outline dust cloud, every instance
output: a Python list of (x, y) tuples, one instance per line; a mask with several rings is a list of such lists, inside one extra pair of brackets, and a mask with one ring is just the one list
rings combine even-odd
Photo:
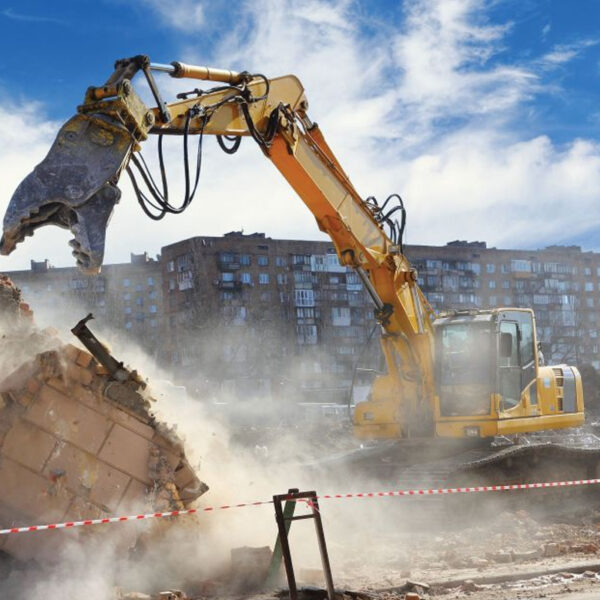
[[(315, 490), (320, 494), (381, 491), (404, 488), (401, 479), (382, 485), (368, 470), (353, 470), (342, 462), (331, 462), (325, 469), (314, 466), (320, 458), (357, 449), (349, 422), (305, 421), (296, 416), (286, 397), (267, 401), (249, 390), (244, 401), (219, 393), (216, 397), (202, 398), (173, 394), (173, 376), (128, 339), (100, 319), (91, 325), (101, 340), (107, 342), (117, 358), (138, 371), (150, 381), (149, 392), (156, 401), (152, 410), (161, 421), (173, 426), (184, 441), (187, 458), (211, 489), (195, 503), (200, 508), (268, 500), (275, 494), (285, 493), (288, 489)], [(167, 589), (184, 589), (190, 594), (204, 590), (207, 581), (228, 581), (231, 549), (243, 546), (273, 546), (277, 534), (272, 504), (206, 512), (169, 521), (161, 520), (91, 527), (88, 534), (75, 541), (71, 531), (51, 532), (62, 537), (56, 548), (56, 564), (43, 566), (15, 565), (0, 584), (0, 595), (18, 600), (63, 600), (67, 599), (112, 600), (119, 589), (150, 594)], [(442, 564), (448, 554), (497, 534), (498, 518), (507, 533), (507, 517), (500, 506), (487, 513), (480, 523), (474, 517), (467, 528), (447, 517), (434, 499), (415, 500), (396, 498), (321, 500), (321, 511), (336, 585), (356, 585), (371, 580), (385, 583), (388, 574), (405, 575), (415, 571), (420, 563)], [(299, 579), (309, 583), (322, 583), (316, 574), (320, 569), (317, 540), (310, 521), (299, 521), (292, 525), (291, 544)], [(38, 326), (54, 325), (63, 341), (76, 343), (69, 330), (74, 324), (65, 315), (37, 314)], [(123, 537), (129, 536), (134, 528), (139, 542), (128, 552), (123, 552)], [(221, 409), (227, 405), (236, 418)], [(299, 504), (298, 514), (308, 509)], [(94, 531), (104, 527), (108, 533)], [(270, 425), (261, 429), (260, 422)]]

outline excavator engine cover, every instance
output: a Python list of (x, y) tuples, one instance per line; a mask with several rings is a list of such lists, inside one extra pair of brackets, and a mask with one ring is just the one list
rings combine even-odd
[(126, 164), (132, 148), (132, 139), (127, 129), (105, 116), (78, 114), (70, 119), (61, 129), (47, 156), (19, 185), (12, 197), (5, 215), (0, 250), (3, 255), (10, 254), (19, 243), (41, 226), (51, 224), (68, 229), (73, 233), (74, 239), (70, 241), (78, 265), (84, 272), (95, 273), (100, 269), (104, 253), (106, 229), (115, 204), (119, 201), (120, 191), (115, 185), (121, 170)]

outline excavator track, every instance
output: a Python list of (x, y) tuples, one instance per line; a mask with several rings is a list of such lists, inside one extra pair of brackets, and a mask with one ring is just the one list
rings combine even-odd
[[(357, 453), (336, 458), (335, 464), (336, 470), (344, 466), (354, 472), (363, 486), (366, 476), (371, 487), (386, 491), (444, 489), (450, 488), (547, 482), (597, 478), (600, 473), (600, 439), (591, 433), (572, 433), (523, 437), (516, 441), (497, 440), (490, 444), (463, 449), (442, 443), (436, 452), (430, 443), (428, 455), (418, 452), (419, 442), (413, 445), (400, 442), (367, 449), (362, 456)], [(460, 526), (475, 517), (490, 517), (507, 511), (524, 510), (533, 515), (550, 513), (557, 515), (600, 506), (600, 486), (590, 486), (461, 494), (447, 494), (397, 498), (398, 516), (411, 528)]]

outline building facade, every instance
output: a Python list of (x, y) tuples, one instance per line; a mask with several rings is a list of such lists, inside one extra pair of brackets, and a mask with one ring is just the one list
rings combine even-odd
[(186, 379), (203, 378), (206, 383), (230, 382), (236, 395), (252, 389), (273, 396), (283, 391), (312, 399), (344, 399), (354, 374), (354, 365), (374, 326), (372, 306), (356, 274), (340, 264), (330, 242), (276, 240), (261, 234), (244, 235), (240, 232), (233, 232), (222, 237), (198, 237), (182, 241), (162, 248), (165, 359)]
[(419, 274), (419, 284), (435, 310), (455, 308), (492, 308), (506, 306), (533, 308), (536, 316), (538, 338), (542, 343), (545, 358), (553, 363), (592, 364), (596, 369), (600, 368), (600, 343), (598, 339), (600, 324), (600, 253), (584, 252), (577, 246), (551, 246), (541, 250), (515, 250), (488, 248), (484, 242), (455, 241), (439, 247), (425, 246), (408, 246), (405, 252)]
[(41, 321), (54, 322), (58, 313), (64, 320), (64, 326), (72, 326), (89, 312), (93, 313), (101, 326), (123, 332), (150, 353), (156, 353), (159, 347), (163, 310), (160, 261), (152, 259), (146, 253), (137, 255), (132, 253), (130, 263), (105, 265), (99, 275), (84, 275), (75, 267), (53, 268), (48, 261), (31, 261), (31, 269), (26, 271), (13, 271), (7, 273), (23, 293), (24, 300), (29, 303)]
[[(220, 237), (194, 237), (163, 247), (160, 260), (152, 260), (145, 254), (132, 256), (130, 264), (106, 265), (99, 276), (84, 276), (75, 268), (53, 268), (46, 262), (32, 262), (32, 270), (9, 273), (37, 314), (61, 309), (74, 323), (88, 311), (113, 328), (124, 331), (175, 373), (177, 380), (200, 391), (231, 391), (232, 396), (293, 396), (300, 400), (346, 401), (351, 385), (366, 385), (370, 376), (356, 370), (357, 365), (375, 370), (380, 366), (378, 335), (371, 302), (355, 272), (340, 265), (333, 248), (329, 242), (273, 239), (261, 234), (233, 232)], [(488, 248), (484, 242), (455, 241), (442, 246), (407, 245), (404, 252), (418, 272), (420, 286), (435, 310), (512, 306), (533, 308), (546, 361), (600, 367), (600, 253), (584, 252), (578, 246), (550, 247), (540, 250), (513, 250)]]

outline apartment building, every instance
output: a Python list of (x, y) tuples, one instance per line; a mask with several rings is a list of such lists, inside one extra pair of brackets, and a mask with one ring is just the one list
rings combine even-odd
[[(136, 340), (174, 372), (178, 380), (195, 389), (230, 389), (233, 396), (267, 396), (330, 401), (347, 399), (356, 365), (373, 368), (379, 367), (378, 335), (370, 300), (354, 271), (340, 265), (330, 242), (272, 239), (261, 233), (232, 232), (220, 237), (197, 236), (163, 247), (160, 260), (152, 260), (145, 254), (131, 256), (131, 263), (104, 266), (100, 275), (88, 278), (74, 268), (53, 268), (46, 262), (32, 262), (32, 270), (9, 273), (38, 313), (58, 307), (74, 323), (88, 311)], [(517, 250), (488, 248), (485, 242), (454, 241), (442, 246), (408, 245), (404, 251), (419, 273), (419, 284), (436, 311), (453, 308), (533, 307), (536, 313), (539, 337), (547, 360), (600, 367), (600, 253), (584, 252), (578, 246), (553, 246), (540, 250)], [(358, 384), (365, 383), (359, 373)]]
[(136, 341), (150, 353), (156, 352), (160, 344), (163, 310), (160, 260), (155, 260), (144, 254), (131, 254), (130, 263), (104, 265), (99, 275), (84, 275), (75, 267), (55, 268), (47, 261), (31, 261), (31, 270), (6, 272), (21, 289), (24, 297), (42, 321), (54, 322), (58, 315), (65, 321), (64, 325), (73, 325), (89, 312), (93, 313), (100, 325), (125, 332), (128, 337)]
[(183, 378), (228, 381), (236, 387), (235, 394), (252, 389), (263, 394), (298, 393), (316, 400), (321, 393), (324, 400), (346, 395), (353, 376), (354, 366), (374, 324), (371, 303), (355, 273), (339, 264), (334, 248), (327, 242), (271, 239), (260, 233), (246, 235), (240, 232), (233, 232), (221, 237), (195, 237), (162, 248), (163, 288), (165, 319), (165, 360), (174, 366)]
[(566, 362), (579, 365), (588, 363), (600, 369), (600, 343), (598, 339), (600, 324), (600, 253), (583, 252), (579, 246), (552, 246), (539, 250), (519, 250), (488, 248), (485, 242), (453, 241), (444, 246), (408, 246), (406, 252), (419, 274), (419, 283), (433, 307), (437, 310), (452, 308), (488, 308), (511, 306), (533, 308), (536, 315), (538, 337), (542, 341), (545, 357), (553, 362)]

